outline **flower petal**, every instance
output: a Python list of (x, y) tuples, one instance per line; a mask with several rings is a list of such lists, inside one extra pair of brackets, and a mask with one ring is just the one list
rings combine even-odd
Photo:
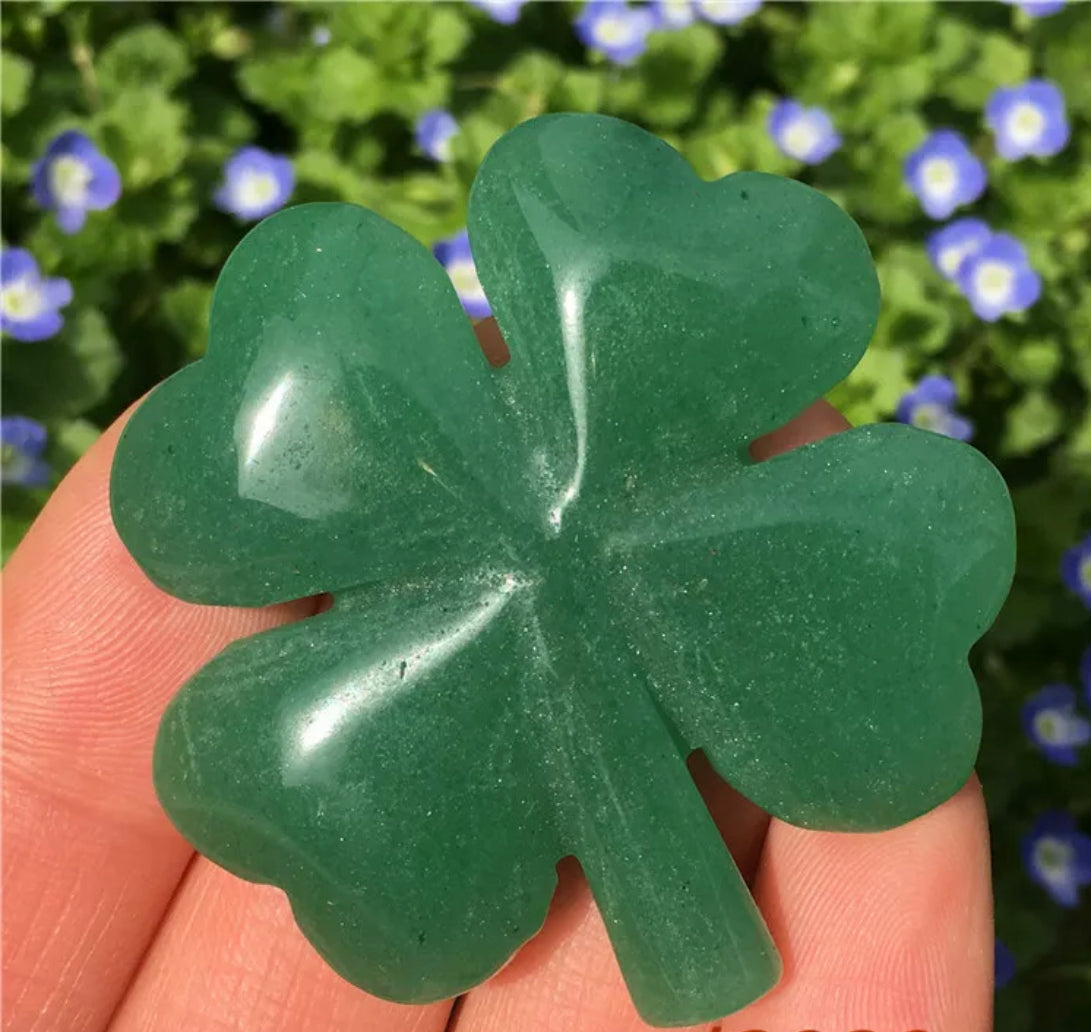
[(0, 320), (0, 328), (15, 339), (25, 342), (35, 342), (51, 338), (59, 332), (63, 325), (63, 318), (58, 312), (51, 310), (44, 310), (32, 319), (15, 320), (5, 315)]
[(28, 250), (20, 248), (4, 248), (0, 253), (0, 284), (7, 284), (16, 280), (28, 277), (36, 280), (40, 275), (38, 266), (36, 261)]

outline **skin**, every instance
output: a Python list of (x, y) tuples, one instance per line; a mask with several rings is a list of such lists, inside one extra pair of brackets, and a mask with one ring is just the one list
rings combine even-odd
[[(314, 598), (257, 611), (195, 606), (171, 599), (149, 583), (121, 545), (108, 515), (107, 477), (124, 415), (65, 478), (6, 567), (3, 618), (3, 1027), (12, 1032), (159, 1032), (164, 1029), (210, 1032), (635, 1032), (648, 1028), (632, 1008), (595, 905), (576, 864), (562, 862), (560, 886), (543, 930), (495, 978), (453, 1003), (411, 1008), (372, 998), (334, 975), (299, 933), (280, 891), (238, 880), (195, 854), (173, 829), (155, 800), (151, 776), (152, 745), (159, 715), (180, 684), (232, 640), (315, 612), (323, 602)], [(987, 830), (981, 790), (976, 778), (931, 814), (880, 835), (847, 835), (799, 830), (768, 817), (722, 782), (698, 754), (690, 767), (783, 953), (785, 972), (779, 987), (744, 1011), (699, 1029), (703, 1032), (837, 1030), (986, 1032), (991, 1028), (992, 923)], [(845, 419), (823, 402), (751, 446), (759, 460), (847, 428)], [(502, 365), (507, 353), (493, 324), (477, 327), (489, 361)]]

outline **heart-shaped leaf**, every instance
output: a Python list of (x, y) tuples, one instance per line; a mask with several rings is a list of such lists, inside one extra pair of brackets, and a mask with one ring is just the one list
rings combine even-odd
[(470, 234), (482, 280), (513, 356), (501, 371), (487, 368), (446, 277), (425, 250), (379, 218), (349, 205), (308, 205), (278, 214), (251, 232), (226, 265), (214, 297), (209, 355), (160, 386), (139, 410), (120, 441), (111, 494), (117, 527), (140, 564), (169, 591), (199, 601), (253, 605), (329, 589), (336, 597), (329, 613), (234, 644), (189, 682), (165, 714), (155, 752), (156, 785), (166, 810), (195, 846), (240, 875), (284, 887), (305, 933), (344, 976), (382, 996), (416, 1003), (461, 992), (496, 970), (544, 919), (560, 858), (575, 854), (586, 872), (638, 1009), (655, 1024), (690, 1024), (724, 1015), (766, 991), (780, 974), (774, 945), (685, 767), (690, 751), (703, 747), (719, 773), (773, 814), (810, 828), (881, 829), (928, 811), (969, 776), (981, 719), (965, 653), (995, 614), (1012, 573), (1012, 511), (1000, 476), (970, 447), (903, 426), (861, 428), (756, 466), (746, 456), (747, 441), (796, 414), (849, 371), (865, 347), (878, 308), (875, 276), (860, 232), (834, 204), (801, 184), (748, 172), (705, 184), (663, 143), (629, 125), (597, 116), (547, 116), (519, 126), (490, 151), (471, 194)]

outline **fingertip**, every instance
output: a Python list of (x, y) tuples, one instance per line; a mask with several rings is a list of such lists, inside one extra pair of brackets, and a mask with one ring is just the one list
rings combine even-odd
[(738, 1032), (760, 1027), (875, 1028), (956, 1028), (964, 1032), (987, 1032), (991, 1013), (992, 916), (987, 823), (980, 783), (973, 776), (958, 793), (929, 813), (898, 828), (879, 833), (847, 834), (807, 831), (773, 820), (755, 885), (755, 895), (784, 960), (784, 976), (777, 990), (724, 1023), (722, 1032)]
[(783, 426), (755, 440), (750, 446), (750, 454), (756, 461), (763, 461), (802, 445), (822, 439), (850, 428), (850, 424), (841, 413), (826, 401), (820, 400)]

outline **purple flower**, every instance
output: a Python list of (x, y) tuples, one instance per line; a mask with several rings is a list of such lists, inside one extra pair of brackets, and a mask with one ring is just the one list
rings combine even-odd
[(904, 168), (904, 178), (907, 185), (919, 199), (924, 212), (935, 220), (947, 219), (960, 205), (971, 203), (983, 194), (986, 184), (985, 167), (972, 153), (960, 134), (951, 130), (937, 130), (930, 134), (924, 142), (907, 157)]
[(443, 162), (450, 160), (450, 141), (458, 133), (458, 124), (450, 113), (442, 109), (433, 109), (422, 114), (416, 122), (415, 137), (417, 144), (423, 153), (434, 160)]
[(1066, 684), (1051, 684), (1045, 686), (1027, 700), (1022, 706), (1021, 717), (1024, 730), (1031, 742), (1040, 748), (1047, 759), (1064, 766), (1076, 766), (1079, 760), (1079, 749), (1091, 740), (1091, 723), (1076, 712), (1076, 692)]
[(55, 211), (58, 224), (65, 233), (74, 234), (84, 225), (87, 211), (108, 209), (118, 200), (121, 190), (121, 180), (116, 166), (98, 150), (92, 141), (81, 132), (70, 130), (60, 134), (49, 143), (43, 156), (33, 167), (31, 178), (32, 196), (42, 208)]
[(519, 18), (521, 9), (526, 0), (468, 0), (472, 5), (488, 13), (496, 22), (504, 24), (514, 24)]
[[(1064, 584), (1080, 598), (1088, 608), (1091, 608), (1091, 533), (1084, 540), (1064, 553), (1061, 563), (1061, 576)], [(1085, 655), (1085, 664), (1088, 662)]]
[(576, 33), (585, 46), (601, 53), (614, 63), (625, 65), (636, 59), (645, 50), (647, 34), (655, 27), (655, 19), (648, 7), (631, 7), (623, 0), (588, 0), (574, 23)]
[(699, 16), (706, 21), (717, 24), (732, 25), (737, 24), (756, 12), (762, 5), (763, 0), (694, 0), (694, 5)]
[(217, 207), (244, 220), (258, 220), (282, 207), (288, 200), (294, 188), (294, 171), (289, 158), (275, 155), (255, 146), (247, 146), (237, 150), (224, 166), (224, 181), (213, 197)]
[(1046, 80), (1030, 80), (1019, 86), (998, 88), (990, 97), (985, 108), (986, 122), (995, 135), (997, 152), (1006, 160), (1017, 160), (1026, 156), (1047, 157), (1057, 154), (1065, 147), (1069, 138), (1069, 128), (1065, 112), (1064, 96), (1058, 87)]
[(1079, 903), (1079, 888), (1091, 882), (1091, 838), (1079, 832), (1074, 818), (1067, 812), (1058, 810), (1044, 813), (1039, 817), (1032, 829), (1022, 840), (1022, 854), (1025, 867), (1032, 879), (1043, 887), (1058, 904), (1067, 907), (1074, 907)]
[(1030, 266), (1023, 246), (1009, 234), (998, 233), (992, 235), (981, 247), (961, 264), (957, 277), (958, 286), (969, 301), (974, 312), (983, 320), (993, 322), (1005, 314), (1025, 311), (1039, 299), (1041, 292), (1041, 281), (1039, 276)]
[(977, 254), (993, 234), (986, 223), (979, 219), (967, 217), (956, 220), (933, 232), (927, 240), (927, 251), (934, 266), (943, 277), (955, 282), (962, 266), (967, 259)]
[(1065, 7), (1067, 0), (1005, 0), (1010, 4), (1018, 7), (1029, 16), (1036, 18), (1043, 17), (1057, 13)]
[(43, 278), (33, 257), (27, 250), (14, 248), (0, 251), (0, 330), (21, 341), (38, 341), (54, 336), (61, 328), (64, 322), (59, 309), (69, 304), (73, 296), (71, 284), (63, 278)]
[(957, 391), (952, 381), (945, 376), (932, 374), (923, 377), (913, 389), (902, 397), (898, 405), (895, 418), (901, 422), (963, 441), (969, 440), (973, 433), (973, 423), (952, 411), (957, 397)]
[(1087, 701), (1091, 706), (1091, 646), (1083, 652), (1080, 664), (1080, 675)]
[(445, 268), (465, 311), (473, 318), (483, 318), (491, 315), (491, 309), (480, 282), (472, 255), (467, 231), (463, 230), (450, 238), (437, 242), (433, 248), (434, 255)]
[(318, 25), (313, 28), (311, 34), (311, 43), (317, 47), (324, 47), (329, 44), (332, 38), (332, 33), (329, 27), (325, 25)]
[(655, 19), (655, 28), (669, 30), (684, 28), (694, 21), (695, 13), (691, 0), (650, 0), (649, 7)]
[(41, 457), (46, 444), (47, 434), (45, 428), (34, 420), (21, 416), (5, 416), (0, 419), (0, 482), (31, 487), (46, 486), (50, 477), (50, 467)]
[(819, 107), (806, 108), (794, 100), (785, 99), (778, 102), (769, 114), (767, 128), (777, 146), (785, 155), (808, 164), (816, 164), (822, 162), (841, 146), (841, 138), (835, 129), (828, 113)]
[(1017, 966), (1015, 958), (1008, 947), (1000, 940), (996, 938), (994, 952), (994, 987), (998, 990), (1007, 985), (1014, 977), (1017, 971)]

